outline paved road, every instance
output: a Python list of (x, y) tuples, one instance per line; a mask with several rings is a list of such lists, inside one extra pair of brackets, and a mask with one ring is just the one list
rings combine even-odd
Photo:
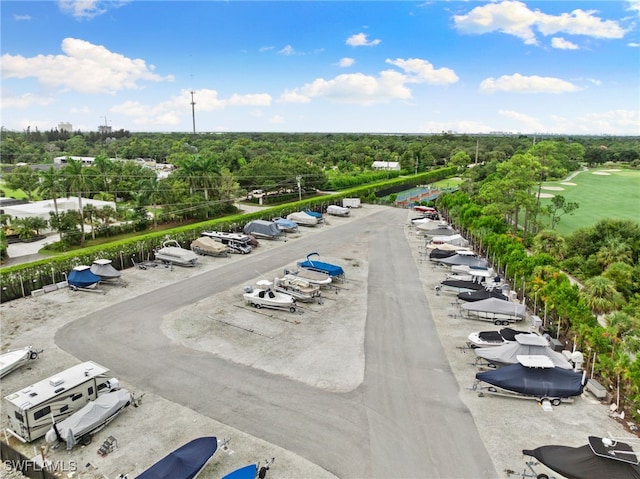
[[(252, 254), (240, 261), (187, 279), (118, 304), (70, 323), (56, 334), (56, 344), (82, 360), (93, 359), (109, 367), (123, 380), (193, 409), (202, 414), (296, 453), (342, 478), (481, 478), (498, 477), (469, 412), (459, 399), (457, 385), (444, 355), (403, 229), (406, 211), (388, 209), (294, 242), (265, 254)], [(363, 383), (354, 391), (341, 394), (328, 392), (173, 344), (159, 331), (162, 315), (231, 287), (239, 288), (255, 277), (255, 272), (277, 269), (315, 250), (321, 240), (321, 253), (335, 250), (346, 238), (359, 238), (369, 242), (368, 314), (365, 341), (366, 366)]]

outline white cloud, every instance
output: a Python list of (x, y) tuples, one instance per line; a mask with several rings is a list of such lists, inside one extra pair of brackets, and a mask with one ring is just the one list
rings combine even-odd
[(32, 19), (33, 18), (29, 15), (20, 15), (14, 14), (13, 17), (15, 21), (27, 21)]
[(88, 106), (84, 106), (79, 108), (75, 107), (70, 108), (69, 112), (73, 114), (79, 114), (77, 113), (85, 114), (90, 112), (91, 111), (89, 107)]
[(345, 57), (343, 58), (342, 58), (338, 61), (337, 65), (341, 67), (348, 67), (352, 66), (355, 62), (355, 60), (353, 58)]
[(287, 56), (291, 55), (295, 55), (296, 53), (294, 49), (291, 45), (286, 45), (283, 49), (279, 50), (278, 53), (279, 54)]
[(227, 102), (227, 104), (237, 106), (270, 106), (272, 98), (270, 94), (251, 94), (243, 95), (233, 94)]
[(92, 44), (86, 41), (72, 38), (65, 38), (60, 46), (65, 55), (39, 55), (29, 58), (18, 55), (2, 54), (2, 78), (36, 78), (41, 84), (53, 87), (59, 87), (84, 93), (104, 93), (113, 94), (120, 90), (140, 88), (139, 81), (174, 81), (172, 76), (163, 77), (152, 72), (155, 67), (146, 64), (144, 60), (128, 58), (120, 54), (112, 52), (103, 46)]
[(569, 119), (558, 116), (553, 117), (557, 125), (554, 131), (558, 133), (573, 133), (596, 134), (619, 135), (632, 135), (636, 136), (640, 135), (640, 112), (637, 110), (612, 110), (610, 111), (586, 114)]
[(640, 43), (634, 42), (630, 42), (626, 45), (633, 48), (635, 48), (640, 47)]
[(517, 73), (513, 75), (504, 75), (497, 79), (492, 78), (488, 78), (482, 81), (480, 85), (480, 91), (486, 93), (492, 93), (498, 91), (502, 91), (520, 93), (562, 93), (578, 91), (578, 87), (571, 83), (557, 78), (536, 76), (524, 76)]
[(275, 115), (269, 119), (269, 123), (274, 124), (281, 124), (285, 121), (283, 117), (279, 115)]
[(19, 96), (11, 96), (3, 95), (1, 105), (0, 103), (0, 108), (5, 109), (11, 108), (20, 109), (24, 109), (36, 105), (43, 106), (51, 104), (55, 101), (53, 97), (39, 95), (31, 93), (27, 93)]
[(104, 7), (104, 3), (97, 0), (59, 0), (58, 3), (60, 10), (77, 18), (86, 19), (91, 19), (106, 12), (108, 10)]
[(289, 103), (308, 103), (312, 100), (307, 96), (302, 94), (297, 90), (291, 90), (287, 89), (280, 97), (279, 100), (280, 102)]
[(468, 133), (489, 133), (496, 130), (488, 125), (472, 121), (463, 121), (444, 121), (440, 122), (436, 121), (430, 121), (418, 126), (417, 132), (422, 133), (438, 133), (445, 132)]
[(573, 35), (583, 35), (598, 38), (618, 39), (624, 37), (625, 31), (617, 22), (610, 20), (603, 20), (596, 16), (596, 12), (592, 10), (586, 11), (579, 9), (557, 15), (548, 15), (537, 10), (531, 10), (525, 3), (515, 0), (511, 1), (507, 0), (497, 3), (491, 3), (474, 8), (467, 14), (453, 16), (456, 28), (462, 33), (479, 34), (494, 32), (500, 32), (515, 36), (523, 40), (527, 44), (538, 44), (534, 29), (546, 36), (562, 33)]
[(522, 113), (514, 111), (506, 110), (499, 110), (498, 114), (511, 120), (515, 120), (523, 125), (523, 127), (517, 130), (527, 132), (539, 132), (546, 131), (544, 124), (537, 119), (529, 115)]
[(356, 47), (361, 46), (374, 46), (380, 44), (381, 40), (377, 39), (369, 41), (367, 38), (367, 34), (363, 33), (359, 33), (353, 35), (347, 39), (345, 43), (350, 46)]
[(577, 45), (569, 41), (568, 41), (561, 37), (553, 37), (551, 43), (552, 47), (557, 49), (576, 50), (579, 48)]
[(405, 59), (399, 58), (395, 60), (387, 59), (386, 63), (394, 65), (402, 69), (408, 74), (406, 81), (416, 83), (426, 83), (439, 85), (444, 84), (456, 83), (459, 79), (453, 70), (446, 68), (435, 69), (431, 63), (425, 60), (415, 58)]

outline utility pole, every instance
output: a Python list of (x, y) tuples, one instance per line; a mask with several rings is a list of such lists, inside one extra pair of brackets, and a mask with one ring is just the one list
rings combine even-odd
[(191, 96), (192, 115), (193, 129), (193, 133), (195, 136), (196, 132), (195, 115), (195, 110), (194, 93), (196, 92), (192, 91), (190, 92)]
[(301, 201), (301, 181), (302, 177), (303, 176), (299, 175), (295, 177), (297, 178), (296, 179), (299, 195), (299, 201)]

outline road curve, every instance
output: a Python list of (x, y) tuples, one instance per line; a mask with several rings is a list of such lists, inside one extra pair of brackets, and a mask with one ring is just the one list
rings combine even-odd
[[(119, 378), (218, 421), (296, 453), (342, 478), (492, 478), (498, 475), (478, 434), (473, 418), (460, 399), (457, 384), (445, 357), (404, 231), (407, 211), (389, 208), (326, 230), (264, 253), (252, 254), (235, 262), (119, 303), (69, 323), (57, 332), (55, 340), (59, 347), (82, 360), (94, 360), (110, 368)], [(346, 237), (356, 244), (364, 241), (369, 249), (368, 306), (365, 339), (365, 372), (362, 384), (349, 393), (332, 393), (175, 344), (161, 333), (160, 324), (164, 315), (229, 288), (238, 288), (255, 278), (256, 272), (279, 269), (317, 249), (326, 255), (344, 243)]]

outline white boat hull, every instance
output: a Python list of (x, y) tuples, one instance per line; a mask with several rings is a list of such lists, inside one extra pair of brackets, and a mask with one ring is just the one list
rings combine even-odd
[(11, 351), (0, 355), (0, 378), (3, 377), (22, 366), (30, 360), (38, 359), (38, 351), (33, 350), (31, 346), (29, 346), (22, 349)]

